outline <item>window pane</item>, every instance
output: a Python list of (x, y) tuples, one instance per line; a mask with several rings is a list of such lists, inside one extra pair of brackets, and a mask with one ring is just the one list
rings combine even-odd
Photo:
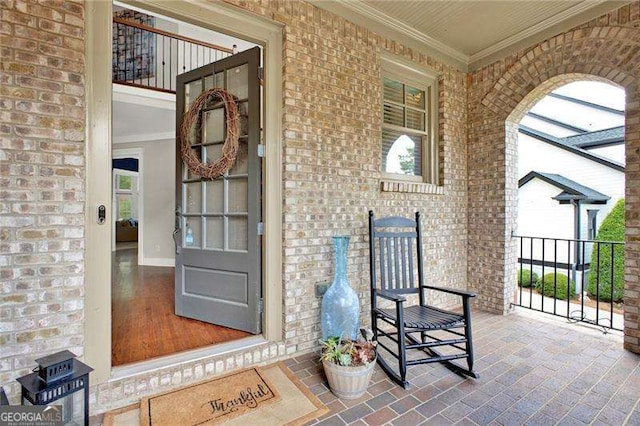
[(426, 108), (425, 107), (425, 91), (409, 86), (405, 86), (406, 94), (406, 105), (422, 109)]
[(118, 175), (118, 189), (125, 190), (131, 190), (132, 188), (132, 176)]
[(223, 145), (224, 144), (220, 143), (219, 144), (211, 145), (206, 147), (206, 163), (211, 164), (215, 162), (221, 158), (222, 154), (222, 149)]
[(407, 108), (406, 111), (406, 127), (417, 130), (424, 131), (425, 129), (425, 113), (416, 110), (412, 110)]
[(245, 178), (228, 179), (229, 190), (228, 195), (228, 212), (239, 212), (244, 213), (248, 211), (248, 180)]
[(189, 108), (191, 104), (202, 92), (202, 80), (196, 80), (185, 85), (185, 112)]
[(248, 102), (247, 101), (243, 102), (238, 102), (237, 105), (239, 114), (240, 124), (240, 136), (248, 135)]
[(201, 245), (202, 227), (200, 218), (188, 217), (190, 218), (185, 218), (184, 246), (189, 247), (200, 247)]
[(248, 170), (248, 144), (246, 139), (240, 139), (238, 152), (235, 163), (229, 171), (230, 176), (241, 174), (246, 174)]
[(403, 103), (403, 84), (399, 82), (392, 80), (388, 78), (384, 78), (384, 99), (392, 101), (399, 103)]
[(383, 129), (382, 134), (382, 158), (383, 170), (388, 173), (421, 176), (422, 174), (421, 166), (422, 150), (422, 137), (418, 135), (411, 135), (391, 130)]
[(118, 220), (128, 219), (132, 217), (132, 200), (130, 195), (117, 195), (117, 200), (118, 206), (117, 204), (118, 214)]
[(186, 183), (184, 186), (186, 188), (185, 213), (200, 213), (202, 208), (202, 192), (201, 182)]
[(208, 90), (212, 89), (214, 86), (214, 77), (211, 75), (204, 78), (204, 87), (205, 91)]
[(248, 246), (248, 222), (247, 218), (241, 217), (232, 217), (228, 219), (228, 243), (229, 249), (234, 250), (241, 250), (246, 251)]
[(223, 249), (224, 247), (223, 240), (224, 242), (224, 219), (221, 217), (207, 217), (206, 220), (206, 248), (213, 249)]
[(248, 96), (248, 66), (249, 65), (245, 64), (238, 67), (227, 70), (227, 90), (234, 95), (239, 99), (246, 99)]
[(384, 123), (391, 124), (404, 127), (404, 121), (403, 108), (386, 104), (384, 106)]
[(222, 178), (220, 178), (212, 181), (206, 182), (206, 213), (222, 213), (224, 209), (224, 184)]
[(222, 142), (225, 138), (225, 126), (224, 109), (220, 108), (218, 109), (210, 110), (204, 112), (204, 134), (203, 139), (204, 143)]
[(216, 73), (215, 76), (214, 87), (220, 88), (224, 88), (224, 73), (222, 72), (218, 72), (220, 73)]

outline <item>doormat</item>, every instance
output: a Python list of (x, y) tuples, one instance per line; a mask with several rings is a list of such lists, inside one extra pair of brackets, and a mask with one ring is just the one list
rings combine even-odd
[(229, 420), (277, 401), (281, 398), (274, 385), (261, 375), (260, 368), (250, 368), (209, 381), (148, 398), (144, 398), (141, 402), (142, 423), (149, 426), (164, 425), (192, 425), (213, 424)]
[(243, 425), (301, 425), (327, 413), (328, 409), (319, 399), (308, 390), (282, 362), (259, 368), (253, 368), (234, 373), (199, 384), (143, 399), (140, 404), (140, 408), (132, 407), (107, 413), (104, 418), (104, 424), (111, 426), (129, 426), (138, 411), (141, 426), (210, 425), (221, 423)]

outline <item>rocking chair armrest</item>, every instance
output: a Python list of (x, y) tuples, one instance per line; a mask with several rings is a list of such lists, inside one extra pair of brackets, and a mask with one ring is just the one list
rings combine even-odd
[(383, 290), (375, 290), (375, 295), (383, 298), (389, 300), (393, 301), (397, 303), (401, 303), (406, 301), (406, 299), (404, 296), (394, 293)]
[(465, 298), (469, 298), (476, 297), (476, 293), (471, 292), (462, 290), (454, 289), (443, 287), (430, 286), (424, 285), (423, 288), (440, 291), (456, 295), (461, 296)]

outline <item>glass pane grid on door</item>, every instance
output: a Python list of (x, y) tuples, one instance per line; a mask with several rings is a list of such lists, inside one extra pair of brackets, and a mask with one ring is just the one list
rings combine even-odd
[[(241, 124), (237, 159), (232, 168), (219, 178), (214, 180), (205, 180), (196, 176), (184, 165), (182, 185), (185, 234), (183, 245), (211, 250), (226, 251), (248, 251), (248, 176), (247, 123), (248, 105), (247, 64), (189, 83), (186, 84), (185, 108), (187, 108), (200, 93), (213, 87), (226, 88), (236, 96)], [(216, 103), (202, 113), (202, 129), (200, 135), (191, 135), (199, 138), (193, 149), (198, 151), (199, 157), (210, 164), (220, 158), (227, 130), (224, 109), (222, 103)]]

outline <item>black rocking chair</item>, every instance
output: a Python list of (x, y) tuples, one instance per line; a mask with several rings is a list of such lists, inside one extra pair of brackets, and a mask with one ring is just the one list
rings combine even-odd
[[(441, 362), (455, 373), (476, 378), (480, 377), (473, 370), (473, 352), (471, 324), (470, 299), (477, 295), (466, 291), (424, 285), (420, 214), (416, 211), (415, 220), (402, 217), (388, 217), (375, 220), (373, 211), (369, 211), (369, 229), (372, 327), (374, 336), (378, 341), (378, 362), (388, 375), (406, 389), (409, 385), (406, 376), (408, 366), (437, 362)], [(426, 300), (426, 290), (434, 290), (461, 296), (463, 309), (462, 314), (429, 306)], [(398, 360), (398, 372), (394, 371), (382, 356), (382, 348)], [(378, 307), (379, 298), (394, 302), (396, 307), (384, 308)], [(406, 296), (417, 293), (419, 304), (410, 304)], [(468, 369), (451, 361), (466, 358)], [(444, 347), (445, 353), (435, 347)], [(417, 281), (414, 268), (417, 267)]]

